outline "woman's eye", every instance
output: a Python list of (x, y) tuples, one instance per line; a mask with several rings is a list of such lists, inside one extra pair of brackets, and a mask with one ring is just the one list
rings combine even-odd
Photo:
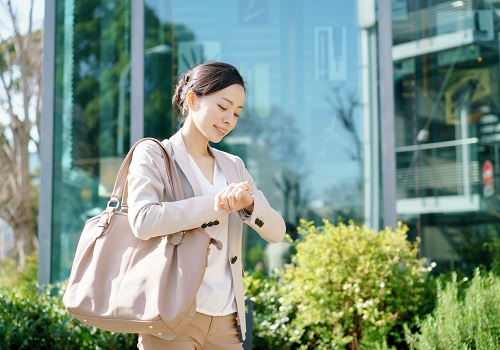
[(226, 108), (225, 108), (220, 105), (218, 105), (219, 107), (220, 108), (225, 111), (228, 109)]
[(234, 113), (234, 115), (237, 119), (239, 116), (239, 114)]

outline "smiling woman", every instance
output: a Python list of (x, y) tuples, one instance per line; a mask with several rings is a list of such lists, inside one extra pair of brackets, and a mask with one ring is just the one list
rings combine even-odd
[(253, 228), (267, 242), (280, 242), (285, 235), (285, 223), (280, 214), (271, 207), (263, 193), (259, 190), (240, 158), (213, 148), (208, 143), (219, 143), (236, 125), (245, 100), (245, 86), (241, 75), (234, 66), (219, 61), (199, 65), (184, 74), (178, 83), (172, 101), (181, 111), (182, 128), (173, 136), (163, 142), (171, 152), (180, 170), (187, 199), (179, 201), (172, 201), (172, 188), (163, 169), (163, 160), (156, 144), (148, 141), (140, 144), (134, 153), (128, 178), (129, 220), (135, 235), (142, 239), (166, 235), (195, 228), (205, 229), (209, 235), (222, 243), (222, 249), (211, 253), (208, 257), (204, 278), (196, 297), (196, 316), (192, 323), (183, 333), (172, 336), (140, 334), (138, 349), (165, 349), (194, 348), (241, 349), (246, 330), (243, 281), (242, 276), (242, 239), (243, 223)]

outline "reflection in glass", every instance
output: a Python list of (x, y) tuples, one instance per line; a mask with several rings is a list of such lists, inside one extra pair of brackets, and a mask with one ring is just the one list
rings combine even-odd
[(56, 34), (54, 160), (52, 242), (52, 263), (51, 280), (60, 280), (68, 276), (77, 242), (84, 223), (87, 219), (101, 212), (107, 201), (113, 185), (117, 170), (129, 142), (129, 99), (127, 75), (130, 65), (130, 1), (103, 0), (93, 1), (62, 0), (57, 3)]
[(396, 112), (397, 211), (401, 219), (410, 224), (412, 236), (422, 238), (422, 254), (438, 262), (438, 268), (444, 269), (453, 266), (466, 270), (472, 266), (478, 266), (488, 254), (481, 245), (498, 233), (500, 198), (497, 188), (500, 162), (499, 152), (500, 128), (499, 120), (500, 106), (498, 102), (499, 87), (499, 43), (495, 34), (499, 26), (498, 5), (490, 2), (466, 0), (423, 5), (408, 1), (403, 18), (393, 17), (394, 35), (395, 108)]
[[(359, 31), (356, 21), (356, 2), (304, 1), (222, 1), (216, 2), (194, 1), (189, 2), (145, 0), (146, 45), (145, 64), (145, 136), (168, 138), (177, 130), (178, 124), (170, 99), (179, 76), (193, 66), (204, 61), (222, 60), (237, 66), (247, 82), (248, 91), (244, 110), (234, 131), (219, 144), (214, 146), (241, 157), (258, 185), (266, 194), (272, 206), (280, 211), (285, 218), (289, 234), (296, 239), (300, 217), (320, 223), (322, 218), (363, 221), (363, 129), (360, 106), (362, 98), (359, 83)], [(266, 267), (275, 266), (276, 254), (284, 254), (288, 247), (269, 246), (254, 231), (244, 235), (245, 266), (258, 269), (267, 255)], [(148, 50), (164, 45), (171, 50), (155, 54), (148, 54)]]

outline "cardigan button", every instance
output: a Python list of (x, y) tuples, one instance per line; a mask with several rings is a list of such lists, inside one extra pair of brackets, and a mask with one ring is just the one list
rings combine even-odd
[(207, 229), (207, 224), (205, 223), (201, 225), (201, 228), (205, 229), (206, 227)]
[(218, 225), (220, 222), (217, 220), (216, 219), (213, 223), (214, 225)]
[(233, 256), (231, 259), (231, 264), (235, 264), (235, 263), (237, 260), (237, 256)]
[(261, 219), (257, 218), (255, 219), (255, 223), (258, 227), (262, 227), (264, 224), (264, 223)]

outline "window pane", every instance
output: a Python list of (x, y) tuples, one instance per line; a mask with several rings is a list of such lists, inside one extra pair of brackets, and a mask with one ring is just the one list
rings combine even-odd
[(500, 167), (498, 151), (500, 138), (498, 95), (499, 91), (499, 55), (498, 28), (493, 25), (498, 16), (496, 6), (488, 2), (464, 1), (434, 1), (424, 4), (410, 2), (393, 17), (395, 46), (393, 50), (394, 56), (396, 135), (397, 188), (398, 192), (397, 209), (401, 219), (410, 224), (412, 237), (419, 236), (422, 240), (423, 255), (439, 262), (438, 268), (456, 267), (466, 270), (486, 263), (490, 254), (484, 244), (499, 232), (500, 197), (497, 190)]
[[(248, 91), (244, 110), (234, 131), (223, 140), (217, 147), (238, 155), (244, 160), (248, 169), (273, 206), (283, 214), (290, 234), (296, 238), (300, 217), (320, 223), (323, 217), (334, 221), (340, 216), (362, 222), (364, 217), (363, 169), (364, 165), (361, 81), (360, 32), (357, 22), (357, 2), (307, 1), (180, 1), (146, 0), (145, 97), (145, 136), (168, 138), (177, 130), (178, 122), (170, 101), (178, 76), (195, 65), (205, 61), (221, 60), (236, 65), (247, 82)], [(276, 246), (266, 247), (265, 242), (253, 232), (245, 236), (245, 262), (247, 267), (258, 267), (264, 259), (266, 249), (281, 249)], [(274, 253), (269, 253), (270, 260), (274, 259)]]
[(79, 237), (85, 221), (103, 210), (111, 192), (118, 167), (129, 144), (128, 117), (128, 73), (130, 69), (130, 1), (105, 0), (93, 1), (59, 0), (57, 4), (56, 25), (56, 65), (54, 150), (53, 211), (51, 280), (67, 279)]

